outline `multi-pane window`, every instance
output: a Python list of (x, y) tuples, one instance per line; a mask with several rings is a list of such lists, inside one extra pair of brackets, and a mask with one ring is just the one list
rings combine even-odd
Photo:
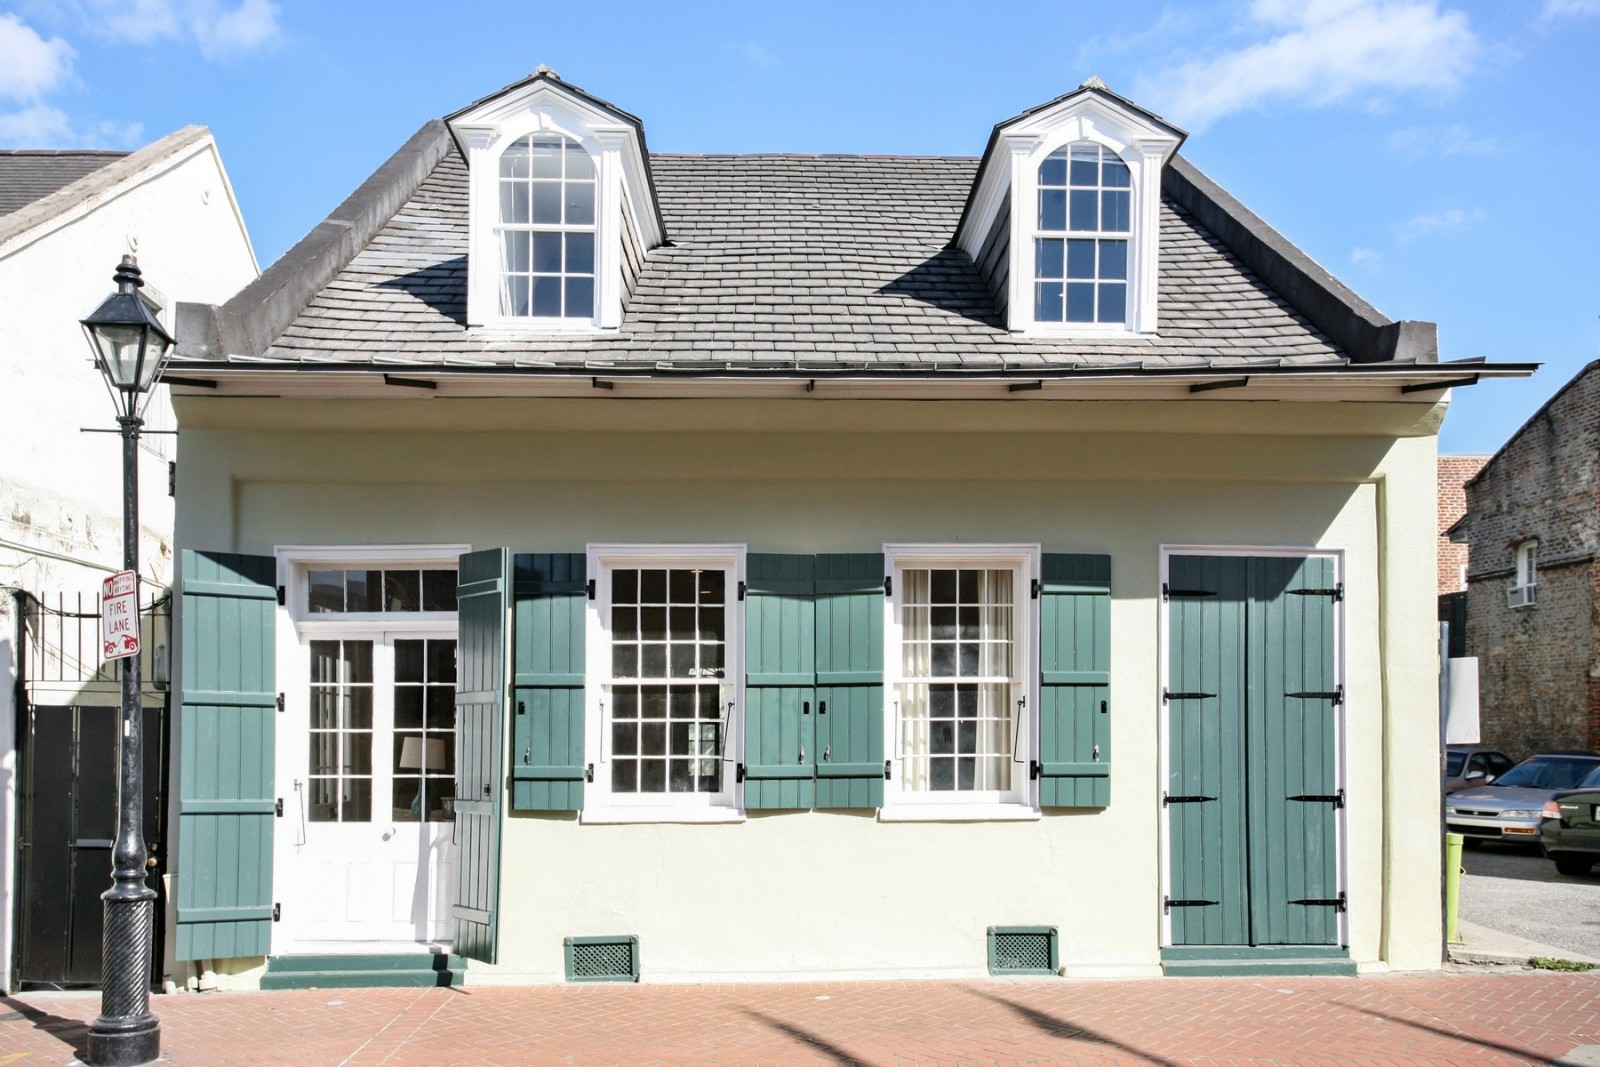
[(528, 135), (512, 143), (499, 158), (499, 224), (496, 229), (500, 255), (500, 314), (512, 317), (592, 319), (595, 306), (595, 230), (597, 182), (594, 161), (578, 142), (556, 133)]
[(312, 615), (344, 612), (395, 613), (429, 611), (454, 612), (457, 608), (456, 596), (457, 572), (453, 569), (408, 569), (311, 570), (307, 572), (308, 612)]
[(1012, 790), (1016, 713), (1023, 690), (1017, 642), (1016, 570), (975, 567), (905, 567), (899, 573), (900, 681), (897, 688), (899, 748), (904, 769), (902, 791), (921, 794), (956, 793), (1004, 794)]
[(309, 799), (307, 816), (311, 822), (369, 822), (372, 817), (373, 767), (373, 642), (369, 640), (315, 640), (310, 642), (310, 714), (308, 783)]
[(1127, 318), (1132, 206), (1131, 172), (1116, 153), (1098, 144), (1078, 142), (1052, 152), (1039, 166), (1037, 228), (1035, 244), (1035, 322), (1123, 324)]
[(729, 709), (723, 695), (728, 659), (728, 574), (721, 568), (684, 566), (680, 567), (620, 567), (611, 571), (609, 617), (610, 675), (603, 692), (603, 757), (609, 763), (608, 784), (613, 795), (680, 794), (718, 794), (726, 791), (723, 759)]
[(394, 644), (393, 725), (393, 818), (398, 821), (447, 821), (453, 817), (455, 761), (455, 711), (456, 643), (453, 639), (395, 639)]

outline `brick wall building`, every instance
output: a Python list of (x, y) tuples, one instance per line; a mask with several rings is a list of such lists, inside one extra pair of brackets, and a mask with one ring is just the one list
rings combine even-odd
[[(1600, 599), (1600, 500), (1597, 496), (1597, 469), (1600, 465), (1600, 364), (1597, 360), (1566, 384), (1465, 484), (1467, 513), (1451, 530), (1452, 540), (1469, 546), (1467, 653), (1480, 659), (1480, 701), (1483, 741), (1518, 757), (1552, 749), (1600, 749), (1600, 630), (1595, 621)], [(1512, 595), (1514, 588), (1532, 584), (1532, 593)]]
[(1450, 540), (1449, 531), (1466, 513), (1465, 483), (1475, 477), (1489, 460), (1488, 455), (1440, 455), (1437, 460), (1438, 482), (1438, 592), (1440, 596), (1463, 592), (1466, 588), (1465, 576), (1470, 554), (1470, 545)]

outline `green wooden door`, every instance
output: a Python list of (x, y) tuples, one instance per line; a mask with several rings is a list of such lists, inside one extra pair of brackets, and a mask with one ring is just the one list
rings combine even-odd
[(1168, 720), (1169, 774), (1163, 794), (1169, 829), (1171, 940), (1178, 946), (1337, 945), (1338, 939), (1336, 805), (1343, 802), (1335, 790), (1334, 561), (1324, 557), (1174, 556), (1168, 565), (1169, 663), (1165, 701)]
[(814, 558), (810, 555), (751, 554), (747, 557), (745, 733), (744, 746), (745, 779), (744, 798), (747, 809), (809, 809), (814, 805), (816, 755)]
[(182, 556), (182, 654), (180, 674), (176, 959), (183, 960), (260, 956), (269, 953), (273, 912), (272, 859), (275, 802), (274, 783), (276, 562), (273, 558), (185, 550)]
[(503, 732), (508, 694), (508, 645), (512, 584), (510, 551), (494, 549), (463, 554), (459, 562), (458, 608), (457, 727), (457, 775), (455, 817), (458, 858), (457, 893), (450, 912), (456, 920), (454, 952), (472, 959), (493, 964), (497, 950), (497, 911), (503, 752)]

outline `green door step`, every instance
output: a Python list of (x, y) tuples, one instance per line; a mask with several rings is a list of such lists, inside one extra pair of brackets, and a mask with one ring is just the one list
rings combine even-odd
[(263, 990), (319, 988), (403, 987), (418, 988), (460, 986), (467, 963), (463, 957), (451, 954), (411, 953), (407, 954), (354, 954), (275, 956), (268, 958), (266, 972), (260, 981)]

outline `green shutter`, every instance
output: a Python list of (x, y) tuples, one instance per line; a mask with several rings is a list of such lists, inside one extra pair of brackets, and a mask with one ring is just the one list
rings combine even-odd
[(746, 641), (744, 806), (748, 809), (809, 809), (814, 805), (816, 760), (814, 698), (815, 655), (814, 558), (808, 555), (749, 554), (746, 561)]
[(1169, 562), (1169, 665), (1165, 697), (1168, 722), (1169, 771), (1163, 794), (1169, 821), (1170, 879), (1168, 908), (1174, 945), (1250, 945), (1247, 833), (1245, 798), (1246, 612), (1248, 561), (1245, 557), (1172, 556)]
[(511, 807), (512, 811), (575, 811), (583, 809), (585, 767), (585, 673), (586, 557), (582, 554), (519, 554), (514, 558), (513, 685)]
[(182, 654), (180, 676), (176, 959), (183, 960), (264, 956), (271, 950), (274, 805), (276, 563), (273, 558), (185, 550), (182, 555)]
[(1250, 838), (1250, 894), (1253, 943), (1261, 945), (1295, 944), (1334, 945), (1339, 941), (1336, 824), (1335, 733), (1337, 690), (1333, 666), (1335, 561), (1327, 557), (1262, 557), (1251, 559), (1248, 627), (1250, 636), (1247, 777)]
[(883, 726), (884, 690), (884, 557), (882, 553), (828, 554), (816, 556), (816, 763), (818, 808), (876, 808), (882, 805), (885, 768)]
[(1101, 807), (1109, 805), (1111, 747), (1109, 693), (1110, 645), (1110, 556), (1044, 554), (1040, 592), (1041, 655), (1040, 659), (1039, 770), (1041, 807)]
[(462, 956), (493, 964), (497, 951), (497, 908), (504, 722), (508, 692), (507, 658), (511, 600), (511, 558), (507, 549), (493, 549), (463, 554), (459, 560), (457, 712), (457, 795), (455, 803), (455, 838), (458, 848), (457, 892), (451, 911), (456, 920), (454, 951)]

